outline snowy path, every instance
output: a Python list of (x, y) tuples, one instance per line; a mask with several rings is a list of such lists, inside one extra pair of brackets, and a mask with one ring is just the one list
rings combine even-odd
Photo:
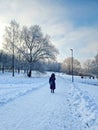
[[(57, 77), (56, 84), (57, 84), (57, 88), (54, 94), (51, 94), (49, 88), (48, 82), (47, 80), (47, 84), (40, 88), (35, 90), (36, 91), (31, 91), (31, 93), (28, 93), (12, 101), (1, 107), (0, 108), (0, 130), (94, 130), (98, 130), (97, 128), (95, 129), (95, 127), (90, 127), (95, 123), (94, 121), (89, 123), (89, 121), (92, 121), (92, 117), (90, 118), (89, 117), (88, 122), (84, 120), (85, 116), (83, 119), (83, 114), (82, 110), (84, 110), (83, 106), (81, 111), (79, 105), (80, 100), (81, 101), (84, 102), (86, 101), (82, 98), (82, 94), (77, 91), (79, 90), (75, 90), (75, 89), (71, 83), (65, 81), (63, 78)], [(93, 115), (91, 116), (93, 116), (95, 114), (93, 110), (92, 109)], [(77, 108), (78, 106), (79, 108), (79, 109)]]

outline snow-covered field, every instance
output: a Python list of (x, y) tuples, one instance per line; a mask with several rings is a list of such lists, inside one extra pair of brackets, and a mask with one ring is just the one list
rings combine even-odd
[(57, 74), (56, 72), (56, 89), (54, 94), (50, 92), (48, 81), (49, 79), (50, 73), (49, 73), (42, 75), (36, 75), (31, 78), (26, 77), (26, 75), (22, 74), (15, 74), (15, 77), (12, 77), (10, 73), (1, 74), (0, 72), (0, 130), (98, 130), (98, 80), (96, 79), (82, 79), (79, 77), (74, 77), (74, 83), (71, 82), (71, 76), (64, 75), (62, 74)]

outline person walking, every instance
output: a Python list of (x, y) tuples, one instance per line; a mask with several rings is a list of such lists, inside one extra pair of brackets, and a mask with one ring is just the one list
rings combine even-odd
[(54, 91), (56, 88), (55, 79), (56, 81), (55, 75), (56, 74), (52, 73), (50, 79), (49, 77), (49, 81), (51, 92), (52, 93), (54, 93)]

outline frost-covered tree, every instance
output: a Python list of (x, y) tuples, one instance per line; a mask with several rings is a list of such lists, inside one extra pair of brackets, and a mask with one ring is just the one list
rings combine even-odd
[(17, 48), (19, 51), (20, 52), (21, 52), (25, 59), (28, 61), (29, 65), (29, 69), (28, 76), (31, 77), (32, 65), (32, 64), (41, 60), (50, 59), (54, 60), (56, 59), (56, 55), (58, 52), (58, 50), (54, 47), (50, 41), (49, 35), (48, 37), (47, 35), (45, 36), (44, 37), (40, 27), (38, 25), (34, 25), (34, 26), (29, 27), (31, 28), (23, 27), (23, 28), (21, 32), (21, 42)]
[(96, 74), (94, 75), (98, 76), (98, 54), (93, 58), (95, 59), (89, 59), (84, 62), (84, 72), (87, 73)]
[(12, 74), (14, 77), (14, 61), (15, 57), (16, 47), (15, 47), (17, 44), (19, 36), (19, 24), (14, 20), (11, 21), (9, 26), (6, 26), (5, 30), (4, 39), (3, 45), (5, 50), (8, 54), (12, 55), (12, 67), (13, 73)]
[[(68, 74), (72, 74), (72, 58), (68, 57), (69, 58), (66, 58), (62, 64), (62, 71), (67, 73)], [(78, 74), (81, 67), (81, 65), (79, 61), (78, 60), (73, 58), (73, 73), (77, 75)]]
[(92, 64), (92, 60), (90, 59), (86, 60), (84, 63), (85, 73), (90, 73), (91, 72)]
[(26, 61), (27, 61), (29, 66), (28, 70), (29, 68), (28, 74), (30, 78), (31, 76), (32, 67), (33, 63), (39, 62), (44, 60), (47, 59), (55, 60), (56, 58), (57, 53), (58, 55), (58, 50), (54, 47), (50, 40), (50, 38), (47, 34), (45, 37), (42, 32), (40, 27), (37, 25), (32, 26), (28, 28), (27, 26), (23, 27), (20, 31), (20, 27), (19, 24), (14, 20), (13, 19), (10, 23), (10, 25), (5, 28), (4, 42), (3, 43), (5, 51), (9, 53), (8, 54), (12, 55), (12, 63), (13, 77), (14, 75), (14, 61), (15, 57), (20, 57)]
[(68, 73), (66, 74), (71, 74), (71, 58), (69, 57), (67, 58), (63, 61), (61, 69), (63, 70), (61, 71)]
[(7, 50), (8, 53), (12, 55), (12, 61), (13, 77), (14, 75), (14, 62), (15, 56), (17, 57), (21, 57), (21, 58), (26, 60), (28, 62), (29, 66), (28, 76), (31, 77), (31, 75), (32, 67), (33, 63), (42, 61), (46, 59), (56, 60), (56, 55), (58, 52), (58, 51), (53, 45), (50, 40), (50, 37), (48, 35), (44, 36), (42, 32), (40, 27), (37, 25), (32, 26), (28, 28), (27, 26), (23, 27), (20, 31), (20, 27), (18, 23), (14, 20), (12, 21), (11, 21), (9, 26), (6, 27), (5, 32), (3, 46), (4, 44), (5, 51)]

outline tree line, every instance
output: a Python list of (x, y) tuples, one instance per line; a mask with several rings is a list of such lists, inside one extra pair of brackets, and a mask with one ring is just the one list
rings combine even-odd
[[(80, 62), (81, 61), (76, 60), (78, 59), (73, 58), (73, 73), (74, 75), (78, 75), (91, 76), (92, 75), (97, 77), (98, 79), (98, 52), (95, 57), (92, 59), (87, 59), (83, 64), (82, 66)], [(67, 59), (66, 57), (61, 66), (61, 71), (71, 75), (72, 73), (72, 61), (71, 57), (68, 57)]]
[[(13, 75), (14, 77), (14, 72), (17, 65), (18, 63), (18, 70), (20, 64), (25, 64), (24, 67), (24, 68), (28, 70), (27, 76), (31, 77), (32, 71), (36, 63), (40, 65), (41, 64), (46, 60), (47, 61), (54, 61), (56, 60), (56, 56), (58, 53), (58, 51), (51, 42), (50, 39), (51, 38), (47, 35), (44, 36), (39, 25), (34, 25), (29, 27), (25, 26), (21, 27), (20, 26), (15, 20), (12, 20), (9, 25), (10, 26), (6, 26), (5, 31), (3, 45), (4, 49), (3, 47), (4, 52), (3, 57), (6, 55), (7, 60), (6, 62), (11, 66), (8, 66), (12, 69)], [(9, 67), (3, 63), (3, 69), (4, 67), (5, 66)], [(11, 61), (8, 61), (9, 60)]]
[[(38, 25), (34, 25), (29, 27), (25, 26), (20, 27), (19, 22), (18, 24), (15, 20), (11, 20), (10, 24), (9, 25), (5, 27), (5, 31), (3, 43), (3, 49), (4, 50), (0, 51), (0, 68), (3, 73), (5, 69), (11, 71), (12, 71), (12, 76), (14, 76), (14, 71), (17, 71), (19, 74), (21, 69), (25, 71), (30, 78), (32, 74), (32, 70), (36, 70), (41, 72), (48, 71), (54, 71), (61, 72), (72, 75), (72, 68), (71, 57), (66, 57), (62, 63), (58, 63), (56, 60), (56, 57), (59, 52), (57, 48), (53, 45), (50, 39), (49, 35), (45, 35), (43, 34), (40, 26)], [(78, 75), (81, 73), (93, 74), (97, 76), (98, 78), (98, 55), (97, 53), (93, 60), (90, 59), (86, 60), (83, 66), (81, 66), (81, 62), (74, 58), (73, 59), (73, 73), (74, 75)]]

